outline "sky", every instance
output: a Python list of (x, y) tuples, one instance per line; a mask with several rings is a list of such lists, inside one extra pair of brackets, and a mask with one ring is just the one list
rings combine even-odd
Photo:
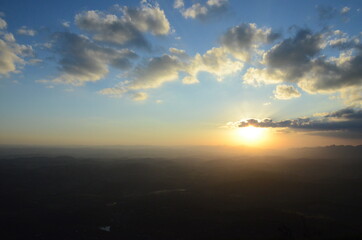
[(273, 148), (332, 145), (362, 144), (362, 28), (362, 3), (358, 0), (329, 1), (315, 0), (298, 1), (278, 0), (204, 0), (186, 1), (181, 0), (137, 1), (103, 0), (56, 1), (2, 0), (0, 4), (0, 144), (31, 145), (216, 145), (244, 145)]

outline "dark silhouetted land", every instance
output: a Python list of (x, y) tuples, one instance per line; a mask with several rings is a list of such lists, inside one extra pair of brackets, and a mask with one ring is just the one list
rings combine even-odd
[(57, 149), (12, 147), (2, 147), (0, 155), (0, 217), (1, 239), (143, 239), (209, 239), (362, 239), (362, 147), (338, 146), (321, 148), (296, 149), (276, 155), (263, 153), (251, 155), (224, 150), (232, 154), (216, 152), (211, 148), (192, 149), (182, 148), (170, 150), (155, 150), (143, 148), (107, 150), (97, 149)]

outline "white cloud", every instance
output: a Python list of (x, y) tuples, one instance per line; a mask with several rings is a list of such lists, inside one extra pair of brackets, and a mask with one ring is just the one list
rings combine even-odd
[(249, 85), (258, 86), (265, 84), (275, 84), (283, 82), (285, 78), (285, 73), (282, 71), (278, 70), (268, 71), (268, 69), (264, 68), (265, 69), (261, 69), (250, 67), (243, 76), (242, 78), (244, 83)]
[(0, 39), (0, 74), (7, 74), (11, 72), (16, 72), (17, 68), (16, 65), (19, 64), (24, 64), (24, 60), (18, 56), (14, 50), (14, 48), (7, 43)]
[(11, 33), (6, 33), (8, 34), (4, 34), (4, 40), (8, 42), (15, 42), (16, 41), (14, 35)]
[(184, 18), (188, 19), (188, 18), (201, 20), (204, 21), (221, 15), (221, 14), (226, 12), (228, 8), (228, 0), (209, 0), (204, 4), (196, 3), (187, 8), (184, 7), (184, 1), (180, 0), (175, 0), (174, 4), (174, 8), (179, 9), (181, 14)]
[(197, 77), (193, 76), (186, 76), (182, 79), (182, 83), (185, 84), (189, 85), (190, 84), (194, 84), (199, 83), (199, 79), (198, 81)]
[(36, 35), (36, 31), (25, 26), (22, 26), (21, 28), (17, 30), (17, 33), (23, 35), (31, 36), (35, 36)]
[(289, 85), (278, 85), (275, 90), (274, 93), (274, 97), (277, 99), (282, 100), (286, 100), (294, 98), (299, 98), (301, 95), (299, 91), (293, 86)]
[(61, 24), (63, 27), (69, 28), (70, 26), (70, 22), (68, 21), (62, 21)]
[[(179, 71), (183, 70), (183, 64), (177, 57), (169, 55), (164, 55), (160, 57), (155, 57), (150, 59), (145, 63), (138, 66), (133, 71), (128, 74), (130, 79), (119, 83), (116, 86), (109, 88), (104, 89), (98, 92), (103, 95), (107, 95), (111, 97), (120, 97), (127, 93), (131, 93), (138, 90), (142, 89), (157, 88), (161, 86), (165, 83), (177, 80), (179, 76)], [(137, 96), (141, 97), (141, 95)]]
[[(10, 73), (20, 73), (19, 69), (21, 69), (23, 65), (27, 64), (26, 57), (32, 57), (34, 54), (32, 47), (28, 45), (22, 45), (17, 43), (12, 33), (5, 32), (0, 33), (0, 75), (4, 75), (6, 76)], [(0, 29), (5, 29), (7, 25), (6, 21), (0, 18)]]
[(346, 6), (341, 9), (341, 14), (347, 14), (351, 9), (348, 7)]
[(222, 81), (225, 76), (235, 73), (239, 71), (243, 68), (244, 64), (240, 61), (232, 59), (228, 52), (224, 48), (220, 47), (221, 48), (213, 48), (209, 50), (204, 54), (196, 54), (194, 58), (191, 60), (186, 69), (186, 72), (191, 76), (183, 80), (186, 83), (196, 83), (197, 76), (199, 72), (207, 72), (212, 74), (216, 77), (218, 81)]
[(147, 93), (143, 92), (138, 92), (134, 94), (133, 93), (132, 99), (135, 101), (143, 101), (147, 99), (148, 97)]
[(167, 82), (179, 80), (181, 71), (187, 75), (182, 80), (182, 84), (192, 84), (200, 82), (197, 77), (199, 72), (207, 72), (215, 76), (218, 81), (222, 81), (225, 76), (235, 73), (241, 70), (243, 66), (242, 62), (235, 60), (226, 52), (224, 48), (215, 48), (208, 50), (204, 55), (197, 54), (193, 57), (187, 56), (183, 50), (172, 48), (169, 50), (174, 55), (168, 55), (166, 54), (160, 57), (155, 57), (150, 59), (145, 63), (141, 64), (129, 73), (127, 74), (129, 79), (118, 84), (112, 88), (107, 88), (100, 91), (101, 94), (115, 97), (124, 95), (126, 93), (141, 89), (158, 88)]
[(98, 93), (103, 95), (107, 95), (111, 97), (120, 97), (124, 94), (128, 92), (128, 90), (125, 85), (125, 82), (120, 82), (122, 83), (119, 83), (115, 86), (110, 88), (106, 88), (99, 91)]
[(174, 8), (178, 9), (179, 8), (183, 8), (184, 6), (184, 1), (182, 0), (175, 0), (174, 2), (174, 6), (173, 4)]
[(169, 48), (169, 52), (172, 54), (182, 58), (187, 57), (188, 57), (188, 56), (185, 51), (185, 50), (174, 48)]
[(362, 108), (362, 86), (358, 87), (352, 87), (346, 88), (341, 91), (341, 97), (346, 105), (351, 106)]
[(186, 9), (182, 12), (182, 14), (186, 19), (189, 18), (200, 18), (202, 16), (206, 16), (206, 15), (208, 12), (208, 8), (204, 6), (203, 6), (199, 3), (195, 3), (197, 4), (194, 4), (190, 7)]

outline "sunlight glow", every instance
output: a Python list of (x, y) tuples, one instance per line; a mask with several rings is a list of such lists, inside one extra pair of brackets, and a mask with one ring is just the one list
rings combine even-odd
[(247, 126), (249, 127), (245, 127), (239, 128), (237, 130), (238, 134), (241, 139), (242, 143), (248, 145), (258, 145), (265, 141), (266, 137), (266, 129), (252, 126)]

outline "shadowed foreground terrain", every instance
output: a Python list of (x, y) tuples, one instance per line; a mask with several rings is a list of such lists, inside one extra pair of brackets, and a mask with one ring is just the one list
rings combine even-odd
[(190, 158), (106, 158), (96, 158), (40, 156), (12, 156), (3, 154), (0, 160), (0, 217), (1, 239), (230, 239), (362, 239), (362, 160), (354, 153), (353, 157), (349, 156), (334, 158), (315, 158), (246, 156)]

